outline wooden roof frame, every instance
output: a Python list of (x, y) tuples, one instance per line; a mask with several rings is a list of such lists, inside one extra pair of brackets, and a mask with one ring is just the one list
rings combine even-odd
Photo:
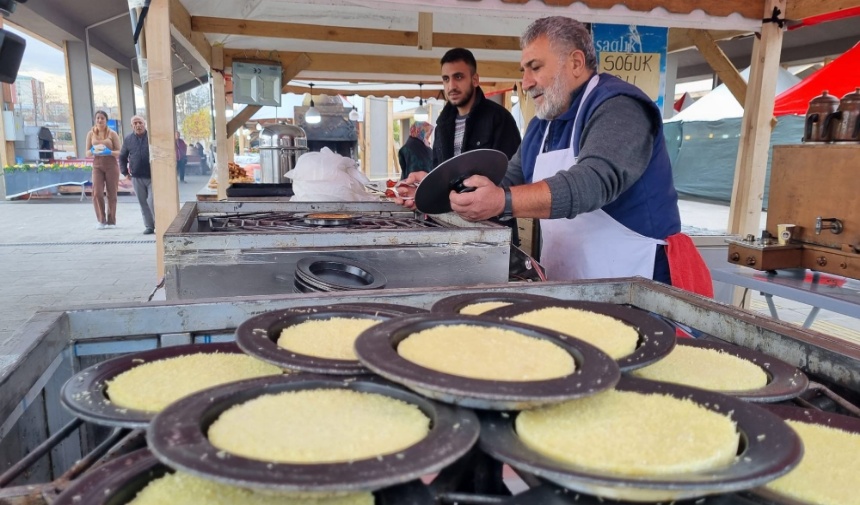
[[(328, 75), (346, 70), (348, 74), (357, 74), (381, 67), (402, 76), (403, 82), (426, 77), (424, 68), (437, 62), (429, 57), (364, 57), (352, 55), (229, 48), (210, 44), (205, 31), (259, 37), (278, 37), (278, 31), (311, 40), (337, 41), (347, 44), (369, 43), (386, 46), (417, 47), (421, 50), (457, 44), (491, 50), (511, 50), (516, 41), (513, 37), (471, 36), (432, 32), (432, 12), (487, 9), (510, 16), (527, 12), (531, 18), (546, 15), (567, 15), (581, 19), (626, 9), (625, 14), (640, 19), (649, 12), (647, 24), (684, 29), (671, 31), (670, 50), (696, 45), (739, 98), (745, 109), (728, 229), (732, 233), (758, 233), (776, 79), (782, 36), (782, 21), (799, 19), (860, 6), (860, 0), (725, 0), (718, 2), (698, 0), (627, 0), (623, 5), (614, 0), (437, 0), (433, 3), (419, 4), (406, 0), (382, 0), (388, 6), (420, 12), (417, 30), (402, 31), (305, 25), (233, 18), (228, 20), (191, 15), (180, 0), (151, 0), (147, 31), (152, 24), (154, 33), (163, 34), (167, 24), (170, 33), (193, 55), (211, 68), (214, 93), (218, 176), (224, 182), (227, 178), (227, 159), (224, 73), (230, 62), (239, 59), (287, 62), (284, 77)], [(166, 131), (153, 138), (153, 174), (161, 174), (153, 180), (157, 202), (159, 271), (163, 272), (163, 252), (162, 232), (175, 216), (176, 179), (172, 170), (172, 125), (164, 124)], [(751, 28), (757, 33), (748, 88), (744, 86), (731, 65), (716, 45), (717, 40), (747, 33)], [(170, 54), (155, 41), (150, 56), (150, 95), (168, 97)], [(481, 74), (504, 80), (517, 81), (518, 64), (481, 58)], [(708, 26), (708, 18), (738, 19), (739, 29), (714, 29)], [(219, 197), (225, 198), (223, 183), (219, 189)], [(284, 89), (289, 89), (289, 79), (284, 79)], [(334, 5), (347, 0), (333, 0)], [(351, 5), (364, 3), (352, 0)], [(153, 38), (147, 37), (148, 47)]]

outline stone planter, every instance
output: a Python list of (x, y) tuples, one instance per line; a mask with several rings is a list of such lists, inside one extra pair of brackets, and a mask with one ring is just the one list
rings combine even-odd
[(88, 168), (65, 168), (58, 170), (43, 170), (39, 171), (34, 168), (30, 170), (4, 170), (4, 176), (7, 198), (18, 196), (38, 189), (51, 188), (55, 189), (66, 183), (79, 183), (91, 180), (92, 170)]

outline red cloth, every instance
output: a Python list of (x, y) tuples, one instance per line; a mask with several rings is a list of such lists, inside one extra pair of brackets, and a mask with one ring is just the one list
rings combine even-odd
[(689, 236), (682, 233), (678, 233), (667, 238), (665, 249), (668, 260), (672, 285), (679, 288), (708, 297), (713, 298), (713, 284), (709, 269)]

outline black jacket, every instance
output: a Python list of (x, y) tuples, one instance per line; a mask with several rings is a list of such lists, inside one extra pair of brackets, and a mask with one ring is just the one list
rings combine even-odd
[[(521, 136), (513, 117), (503, 106), (485, 98), (484, 94), (480, 87), (476, 87), (475, 91), (476, 97), (472, 108), (466, 120), (466, 127), (461, 152), (466, 152), (478, 149), (494, 149), (504, 152), (510, 159), (518, 149), (521, 142)], [(454, 156), (455, 121), (458, 113), (456, 106), (446, 103), (436, 122), (433, 147), (433, 163), (434, 167)]]
[(133, 132), (125, 137), (119, 158), (120, 170), (123, 175), (128, 175), (129, 171), (136, 178), (151, 178), (151, 172), (148, 137), (148, 132), (144, 132), (143, 136), (138, 136)]

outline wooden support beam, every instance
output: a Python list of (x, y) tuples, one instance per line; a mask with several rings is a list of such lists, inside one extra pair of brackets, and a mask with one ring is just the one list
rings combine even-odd
[(860, 0), (788, 0), (784, 11), (786, 19), (794, 20), (798, 21), (807, 18), (829, 13), (856, 8), (860, 8)]
[[(435, 58), (420, 58), (320, 53), (307, 53), (312, 62), (304, 73), (323, 72), (354, 73), (370, 77), (374, 74), (410, 75), (412, 76), (439, 75), (439, 61)], [(300, 53), (271, 51), (259, 52), (254, 50), (232, 49), (225, 49), (225, 64), (230, 65), (234, 61), (271, 61), (290, 62)], [(490, 61), (480, 61), (480, 73), (482, 78), (514, 81), (522, 78), (518, 62)]]
[(172, 77), (172, 51), (170, 45), (170, 17), (169, 0), (151, 0), (145, 24), (148, 65), (149, 115), (148, 128), (156, 229), (157, 273), (160, 279), (164, 274), (164, 249), (163, 234), (178, 214), (179, 202), (174, 131), (174, 99)]
[[(289, 23), (194, 16), (191, 19), (191, 27), (194, 32), (229, 35), (245, 35), (262, 37), (372, 44), (412, 47), (419, 47), (419, 32), (362, 28), (356, 28)], [(519, 37), (514, 36), (475, 35), (459, 33), (432, 33), (432, 20), (430, 47), (467, 47), (471, 49), (520, 50)]]
[(421, 50), (431, 50), (433, 47), (433, 13), (419, 12), (418, 25), (418, 42), (417, 47)]
[(171, 32), (179, 43), (184, 47), (199, 61), (207, 66), (212, 67), (212, 48), (206, 39), (204, 34), (196, 32), (192, 30), (191, 16), (179, 0), (170, 0), (169, 4), (171, 24)]
[[(687, 32), (690, 30), (683, 28), (669, 28), (668, 35), (667, 52), (670, 53), (681, 51), (696, 47), (696, 45), (690, 38)], [(706, 30), (705, 32), (715, 41), (725, 40), (745, 36), (752, 35), (753, 31), (729, 30)]]
[[(287, 93), (287, 84), (303, 70), (308, 67), (311, 63), (309, 56), (305, 53), (300, 53), (294, 57), (290, 63), (283, 67), (282, 74), (282, 83), (281, 94)], [(231, 136), (249, 120), (261, 107), (257, 105), (248, 105), (233, 117), (227, 125), (226, 132), (227, 137)]]
[(226, 90), (224, 72), (223, 46), (215, 45), (212, 51), (212, 62), (211, 77), (213, 97), (215, 140), (216, 151), (215, 156), (215, 165), (212, 172), (217, 174), (218, 186), (218, 200), (226, 200), (226, 187), (229, 182), (228, 159), (228, 152), (233, 145), (227, 142), (230, 136), (226, 133), (227, 129), (226, 114)]
[(747, 85), (743, 78), (710, 34), (705, 31), (692, 29), (687, 32), (688, 37), (694, 43), (705, 60), (717, 74), (740, 104), (746, 103)]
[[(759, 236), (766, 170), (771, 136), (771, 124), (783, 35), (783, 30), (774, 23), (763, 23), (761, 37), (754, 42), (748, 89), (757, 91), (748, 93), (744, 105), (744, 112), (739, 149), (735, 172), (728, 227), (729, 233), (742, 235), (751, 234)], [(768, 0), (765, 10), (765, 18), (776, 7), (785, 12), (785, 0)]]

